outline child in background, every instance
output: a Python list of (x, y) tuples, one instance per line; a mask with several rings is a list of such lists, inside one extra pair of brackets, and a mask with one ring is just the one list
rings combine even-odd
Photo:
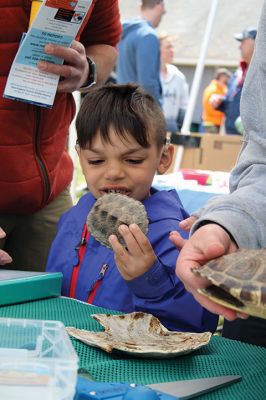
[(225, 114), (222, 112), (214, 108), (212, 104), (215, 98), (225, 98), (228, 88), (228, 82), (231, 76), (231, 72), (225, 68), (219, 68), (215, 71), (214, 78), (210, 83), (205, 89), (203, 94), (202, 107), (203, 110), (202, 117), (204, 132), (209, 133), (213, 133), (218, 134), (224, 121)]
[[(187, 217), (176, 191), (158, 191), (151, 187), (155, 172), (163, 174), (171, 164), (173, 153), (173, 145), (166, 143), (165, 121), (160, 107), (151, 96), (135, 85), (106, 85), (93, 89), (83, 100), (76, 122), (77, 134), (77, 150), (80, 162), (89, 190), (74, 207), (62, 216), (59, 223), (57, 235), (51, 247), (47, 265), (47, 271), (61, 271), (63, 275), (63, 285), (62, 294), (102, 307), (125, 312), (141, 311), (150, 313), (159, 318), (166, 327), (173, 330), (201, 332), (206, 330), (215, 331), (218, 318), (200, 306), (186, 290), (175, 274), (175, 263), (179, 252), (168, 238), (170, 231), (178, 228), (179, 222)], [(136, 224), (120, 226), (119, 230), (126, 244), (126, 248), (119, 243), (115, 235), (111, 235), (109, 239), (112, 249), (102, 246), (86, 229), (86, 218), (97, 198), (109, 192), (117, 192), (131, 197), (142, 202), (146, 209), (149, 220), (149, 229), (146, 237)]]

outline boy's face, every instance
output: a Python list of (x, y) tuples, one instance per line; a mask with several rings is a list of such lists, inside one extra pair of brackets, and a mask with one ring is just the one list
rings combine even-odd
[(107, 193), (112, 192), (117, 192), (141, 201), (150, 196), (150, 188), (156, 171), (163, 174), (168, 168), (172, 160), (173, 152), (172, 144), (167, 150), (164, 145), (159, 151), (155, 142), (150, 148), (143, 148), (135, 141), (133, 137), (128, 136), (126, 141), (123, 140), (110, 128), (110, 137), (111, 143), (103, 142), (99, 132), (95, 137), (91, 146), (84, 149), (77, 149), (81, 166), (89, 189), (96, 199)]

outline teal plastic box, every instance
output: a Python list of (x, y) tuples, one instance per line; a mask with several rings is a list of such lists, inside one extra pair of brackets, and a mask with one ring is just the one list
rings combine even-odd
[(0, 306), (5, 305), (46, 298), (59, 296), (61, 295), (62, 277), (61, 273), (32, 272), (30, 271), (20, 271), (4, 269), (0, 269)]

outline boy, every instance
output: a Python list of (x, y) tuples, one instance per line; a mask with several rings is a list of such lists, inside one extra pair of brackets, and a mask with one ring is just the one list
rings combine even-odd
[[(159, 106), (151, 96), (135, 85), (106, 85), (95, 89), (84, 99), (76, 120), (78, 140), (77, 149), (81, 166), (90, 192), (83, 196), (77, 204), (61, 218), (57, 235), (51, 248), (47, 266), (47, 271), (62, 271), (64, 277), (62, 294), (102, 307), (125, 312), (142, 311), (150, 313), (158, 317), (168, 329), (199, 332), (207, 330), (214, 331), (217, 323), (217, 318), (201, 307), (185, 289), (175, 275), (175, 261), (178, 255), (176, 247), (168, 240), (169, 232), (177, 228), (180, 221), (187, 217), (175, 190), (167, 191), (157, 191), (150, 186), (156, 171), (161, 174), (167, 170), (172, 160), (173, 146), (165, 142), (166, 138), (164, 117)], [(98, 242), (87, 232), (86, 221), (87, 216), (96, 199), (108, 192), (121, 193), (143, 202), (150, 222), (147, 237), (143, 234), (137, 225), (121, 226), (120, 231), (126, 244), (125, 249), (112, 234), (109, 239), (112, 249), (107, 248)]]

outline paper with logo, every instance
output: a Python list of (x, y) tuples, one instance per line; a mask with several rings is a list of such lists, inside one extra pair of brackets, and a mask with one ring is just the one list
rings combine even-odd
[(24, 36), (12, 65), (8, 78), (4, 93), (4, 97), (16, 100), (23, 101), (51, 108), (53, 104), (59, 79), (59, 75), (38, 71), (37, 64), (39, 60), (43, 60), (58, 64), (62, 64), (64, 60), (60, 58), (46, 54), (44, 51), (44, 46), (49, 43), (65, 46), (69, 47), (75, 38), (86, 15), (91, 5), (92, 0), (75, 1), (59, 0), (44, 0), (28, 31)]

